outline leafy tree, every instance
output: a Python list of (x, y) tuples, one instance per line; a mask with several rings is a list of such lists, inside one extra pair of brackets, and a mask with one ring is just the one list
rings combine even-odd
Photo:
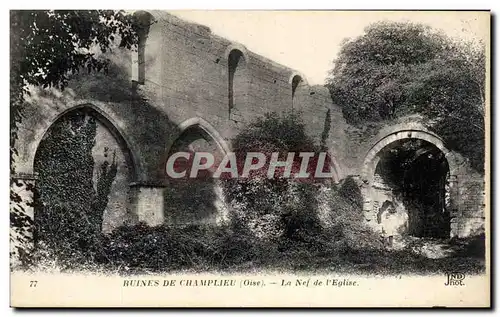
[(71, 11), (55, 11), (42, 10), (38, 11), (10, 11), (11, 24), (10, 55), (11, 67), (10, 74), (11, 114), (11, 146), (15, 140), (17, 123), (21, 121), (23, 103), (25, 94), (29, 93), (28, 86), (53, 87), (63, 89), (67, 86), (70, 75), (85, 69), (89, 72), (106, 70), (109, 61), (95, 52), (97, 50), (104, 53), (112, 48), (115, 38), (120, 38), (119, 46), (131, 49), (137, 45), (137, 29), (139, 25), (133, 15), (129, 15), (122, 11), (105, 10)]
[(485, 49), (483, 44), (454, 40), (424, 25), (411, 23), (393, 22), (379, 22), (370, 25), (362, 36), (345, 41), (327, 80), (327, 85), (334, 101), (342, 107), (344, 116), (349, 123), (358, 126), (385, 120), (391, 120), (401, 116), (417, 113), (422, 114), (430, 124), (430, 128), (435, 130), (447, 142), (447, 146), (464, 154), (478, 171), (484, 171), (484, 132), (485, 80)]
[[(77, 73), (83, 69), (89, 72), (106, 70), (109, 62), (100, 52), (104, 53), (114, 47), (114, 42), (119, 40), (119, 47), (130, 49), (135, 48), (137, 43), (137, 29), (141, 26), (136, 20), (134, 16), (123, 11), (103, 10), (94, 10), (54, 11), (50, 10), (30, 11), (10, 11), (10, 111), (10, 137), (11, 175), (15, 173), (14, 156), (18, 154), (15, 148), (18, 125), (22, 119), (25, 96), (29, 93), (29, 86), (36, 86), (44, 88), (53, 87), (64, 89), (67, 85), (71, 74)], [(11, 226), (16, 232), (16, 240), (26, 242), (28, 238), (25, 228), (31, 225), (30, 220), (23, 212), (22, 199), (14, 188), (21, 186), (11, 176)]]
[[(298, 113), (286, 113), (280, 116), (275, 113), (269, 113), (248, 124), (232, 139), (232, 147), (235, 154), (240, 176), (248, 152), (258, 152), (264, 154), (266, 162), (262, 168), (251, 172), (248, 178), (227, 179), (224, 183), (225, 194), (229, 201), (238, 207), (236, 214), (231, 218), (235, 224), (253, 225), (257, 234), (262, 231), (261, 236), (270, 236), (274, 238), (282, 238), (286, 240), (301, 241), (314, 234), (319, 230), (319, 219), (317, 213), (317, 184), (324, 181), (320, 179), (313, 179), (318, 156), (322, 149), (306, 134), (303, 122)], [(308, 170), (311, 178), (297, 179), (280, 177), (285, 168), (277, 168), (274, 177), (268, 179), (269, 162), (273, 152), (279, 153), (279, 161), (287, 160), (287, 153), (295, 153), (291, 174), (298, 173), (302, 160), (298, 155), (302, 152), (312, 152), (316, 155), (310, 159)]]

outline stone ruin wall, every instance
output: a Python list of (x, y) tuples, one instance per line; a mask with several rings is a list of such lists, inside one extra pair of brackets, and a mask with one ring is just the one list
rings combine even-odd
[[(142, 15), (152, 23), (142, 43), (142, 55), (116, 48), (106, 55), (113, 62), (107, 74), (78, 74), (71, 80), (68, 88), (63, 91), (34, 89), (26, 109), (26, 115), (19, 129), (19, 154), (16, 158), (16, 177), (30, 183), (37, 178), (33, 169), (34, 159), (38, 144), (52, 124), (67, 112), (79, 107), (87, 107), (93, 110), (103, 123), (96, 146), (126, 149), (123, 154), (133, 166), (120, 177), (130, 179), (129, 196), (129, 217), (155, 225), (172, 220), (165, 213), (167, 183), (164, 170), (169, 151), (178, 139), (192, 129), (210, 136), (209, 143), (218, 147), (221, 152), (230, 150), (231, 138), (248, 122), (269, 112), (300, 111), (306, 124), (307, 133), (319, 144), (328, 110), (331, 118), (327, 146), (335, 158), (337, 174), (335, 182), (352, 175), (362, 186), (367, 186), (363, 179), (365, 158), (372, 146), (388, 132), (383, 129), (371, 139), (357, 139), (347, 132), (353, 129), (343, 119), (341, 108), (333, 103), (326, 87), (309, 85), (306, 78), (297, 71), (278, 64), (248, 50), (242, 45), (214, 35), (207, 27), (187, 22), (167, 13), (155, 11)], [(455, 181), (458, 187), (455, 230), (458, 236), (468, 235), (484, 226), (484, 184), (481, 176), (462, 166)], [(231, 71), (233, 88), (229, 88)], [(116, 226), (123, 221), (113, 220)]]

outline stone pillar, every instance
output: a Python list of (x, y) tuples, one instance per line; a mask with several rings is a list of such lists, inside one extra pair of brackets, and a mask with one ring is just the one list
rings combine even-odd
[(460, 197), (459, 206), (459, 237), (465, 237), (479, 234), (484, 231), (485, 208), (484, 193), (484, 180), (476, 175), (464, 175), (460, 182), (459, 193)]
[(457, 175), (450, 175), (449, 179), (450, 201), (450, 237), (460, 237), (461, 217), (459, 209), (459, 197), (460, 199), (458, 184), (458, 179)]
[(228, 224), (230, 220), (229, 209), (229, 207), (225, 199), (223, 192), (223, 189), (220, 180), (218, 180), (215, 185), (214, 188), (215, 193), (217, 198), (215, 202), (216, 207), (218, 212), (217, 213), (216, 217), (215, 222), (217, 225), (221, 225)]
[(370, 193), (368, 182), (369, 181), (365, 181), (359, 184), (359, 189), (360, 187), (361, 194), (363, 201), (363, 206), (362, 208), (364, 216), (367, 221), (371, 220), (371, 216), (370, 214), (372, 210), (372, 204), (371, 197), (369, 197)]
[(164, 223), (164, 186), (134, 183), (135, 184), (131, 184), (132, 204), (132, 209), (136, 216), (139, 222), (143, 222), (151, 226), (156, 226)]
[(29, 255), (33, 251), (34, 245), (33, 237), (34, 227), (34, 190), (36, 175), (24, 173), (19, 173), (11, 176), (13, 181), (11, 185), (10, 210), (11, 223), (10, 228), (10, 236), (11, 240), (10, 244), (11, 262), (11, 266), (16, 266), (24, 262), (23, 256)]

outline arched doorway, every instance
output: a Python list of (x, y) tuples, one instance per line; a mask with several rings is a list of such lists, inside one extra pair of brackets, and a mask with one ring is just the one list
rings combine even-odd
[(34, 160), (34, 171), (37, 175), (35, 186), (35, 210), (34, 214), (35, 230), (35, 242), (43, 241), (56, 247), (66, 243), (70, 248), (77, 244), (84, 248), (90, 234), (98, 234), (103, 231), (109, 232), (129, 221), (134, 221), (129, 208), (129, 186), (134, 174), (134, 166), (132, 157), (124, 140), (110, 121), (90, 106), (80, 106), (60, 115), (49, 128), (38, 145)]
[(363, 194), (365, 201), (364, 211), (367, 220), (380, 231), (386, 231), (384, 220), (389, 218), (384, 213), (396, 210), (402, 214), (402, 218), (407, 219), (398, 231), (401, 235), (409, 235), (417, 237), (442, 238), (447, 238), (454, 235), (452, 226), (453, 218), (457, 216), (456, 209), (456, 169), (450, 153), (443, 145), (442, 139), (426, 131), (419, 131), (409, 130), (396, 132), (383, 138), (376, 143), (369, 152), (364, 162), (363, 179), (365, 183)]
[(178, 224), (214, 223), (225, 220), (227, 211), (222, 194), (222, 190), (218, 181), (212, 177), (217, 165), (208, 170), (200, 170), (195, 177), (190, 177), (191, 168), (195, 153), (209, 153), (213, 156), (216, 163), (221, 161), (229, 150), (224, 140), (210, 124), (201, 118), (192, 118), (180, 124), (180, 132), (168, 151), (167, 161), (175, 152), (189, 152), (189, 159), (177, 158), (173, 169), (177, 172), (187, 171), (184, 177), (174, 179), (167, 176), (167, 186), (165, 190), (165, 218), (167, 222)]

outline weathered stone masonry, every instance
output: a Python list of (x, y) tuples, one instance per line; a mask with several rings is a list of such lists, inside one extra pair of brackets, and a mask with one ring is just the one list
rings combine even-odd
[[(310, 86), (303, 75), (247, 50), (244, 46), (214, 35), (207, 27), (187, 22), (165, 12), (137, 12), (147, 26), (142, 33), (138, 53), (116, 48), (106, 55), (112, 62), (108, 74), (79, 74), (72, 79), (68, 88), (63, 91), (34, 89), (19, 129), (18, 152), (15, 164), (17, 177), (36, 183), (35, 156), (40, 142), (55, 121), (72, 111), (81, 108), (89, 109), (100, 123), (97, 144), (118, 148), (120, 163), (129, 188), (117, 190), (122, 194), (118, 200), (126, 203), (127, 214), (124, 218), (156, 225), (162, 223), (213, 222), (220, 218), (219, 212), (199, 214), (172, 214), (168, 204), (174, 200), (164, 171), (167, 157), (172, 149), (184, 146), (200, 149), (215, 149), (222, 154), (230, 151), (231, 138), (248, 122), (269, 112), (301, 111), (307, 131), (319, 144), (324, 127), (326, 115), (330, 110), (331, 122), (326, 145), (334, 157), (335, 182), (352, 175), (359, 181), (365, 200), (364, 210), (367, 221), (373, 220), (373, 206), (382, 203), (375, 201), (372, 186), (379, 151), (393, 142), (406, 138), (420, 138), (433, 144), (445, 154), (450, 168), (453, 217), (451, 235), (465, 236), (484, 227), (484, 178), (469, 167), (465, 159), (458, 154), (447, 150), (439, 136), (430, 132), (416, 120), (388, 126), (370, 139), (355, 139), (347, 132), (351, 128), (344, 121), (340, 107), (333, 104), (328, 90), (322, 86)], [(109, 231), (125, 221), (116, 217), (106, 225)], [(108, 205), (108, 213), (124, 207), (111, 201)], [(29, 191), (25, 191), (25, 198), (31, 199)], [(96, 162), (102, 159), (96, 153)]]

